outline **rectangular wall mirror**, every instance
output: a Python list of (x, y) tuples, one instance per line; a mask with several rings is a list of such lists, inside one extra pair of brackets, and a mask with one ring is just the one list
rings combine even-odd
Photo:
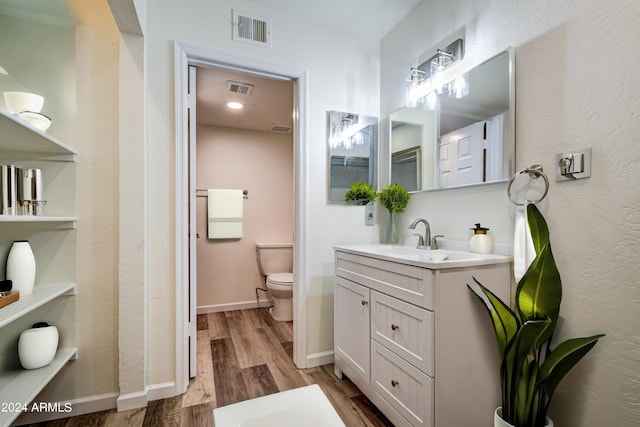
[[(468, 93), (461, 97), (451, 96), (446, 88), (437, 97), (434, 109), (421, 106), (414, 108), (403, 107), (390, 115), (390, 173), (391, 183), (401, 184), (409, 191), (422, 191), (485, 184), (507, 180), (514, 173), (515, 135), (515, 120), (514, 65), (513, 51), (508, 49), (467, 72), (466, 79)], [(455, 85), (454, 80), (445, 86)]]
[(354, 182), (365, 182), (376, 188), (376, 178), (377, 135), (378, 121), (376, 117), (337, 111), (328, 111), (327, 145), (328, 149), (328, 175), (329, 179), (328, 200), (336, 203), (345, 202), (345, 194)]

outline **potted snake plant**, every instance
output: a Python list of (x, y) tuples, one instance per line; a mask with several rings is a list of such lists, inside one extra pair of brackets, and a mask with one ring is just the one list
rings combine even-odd
[(542, 215), (534, 204), (528, 204), (527, 216), (536, 256), (517, 286), (515, 301), (516, 311), (512, 310), (509, 306), (474, 278), (475, 283), (467, 285), (482, 302), (488, 311), (493, 324), (501, 360), (500, 370), (502, 398), (502, 406), (497, 409), (494, 418), (495, 427), (533, 427), (554, 426), (546, 415), (555, 389), (563, 378), (591, 349), (604, 334), (581, 338), (569, 339), (552, 347), (552, 340), (558, 319), (562, 294), (561, 279), (550, 247), (548, 227)]

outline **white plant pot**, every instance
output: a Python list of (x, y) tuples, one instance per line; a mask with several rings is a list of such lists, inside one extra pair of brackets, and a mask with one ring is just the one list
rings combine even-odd
[[(515, 427), (502, 419), (502, 407), (498, 407), (495, 411), (494, 416), (494, 427)], [(554, 425), (552, 421), (547, 417), (546, 419), (546, 423), (545, 427), (553, 427)]]
[(32, 328), (24, 331), (20, 334), (18, 345), (18, 352), (20, 363), (24, 369), (35, 369), (49, 365), (55, 356), (58, 347), (59, 335), (57, 328), (44, 323), (34, 324)]
[(20, 290), (20, 297), (32, 294), (35, 281), (36, 269), (36, 265), (35, 258), (28, 241), (23, 240), (21, 241), (14, 241), (8, 255), (6, 267), (6, 278), (12, 281), (12, 290)]

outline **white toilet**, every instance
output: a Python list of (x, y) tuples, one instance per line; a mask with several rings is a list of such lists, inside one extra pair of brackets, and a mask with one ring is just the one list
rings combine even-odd
[(275, 320), (282, 321), (293, 321), (293, 276), (292, 272), (293, 262), (293, 244), (289, 243), (269, 243), (267, 244), (256, 244), (257, 258), (258, 265), (260, 272), (265, 278), (266, 286), (274, 300), (274, 305), (270, 310), (271, 315)]

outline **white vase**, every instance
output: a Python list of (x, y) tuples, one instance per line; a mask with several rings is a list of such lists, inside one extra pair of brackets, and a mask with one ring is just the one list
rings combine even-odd
[(46, 323), (45, 322), (34, 324), (32, 328), (22, 332), (19, 338), (18, 347), (18, 352), (20, 363), (24, 369), (35, 369), (49, 365), (55, 356), (59, 339), (59, 334), (57, 328)]
[[(498, 407), (495, 411), (494, 416), (494, 427), (515, 427), (502, 419), (502, 407)], [(545, 427), (553, 427), (554, 425), (552, 421), (547, 417)]]
[(28, 241), (24, 240), (20, 241), (14, 241), (8, 255), (6, 267), (6, 278), (12, 281), (12, 290), (20, 290), (20, 297), (30, 295), (33, 291), (33, 287), (35, 282), (36, 268), (35, 258)]

